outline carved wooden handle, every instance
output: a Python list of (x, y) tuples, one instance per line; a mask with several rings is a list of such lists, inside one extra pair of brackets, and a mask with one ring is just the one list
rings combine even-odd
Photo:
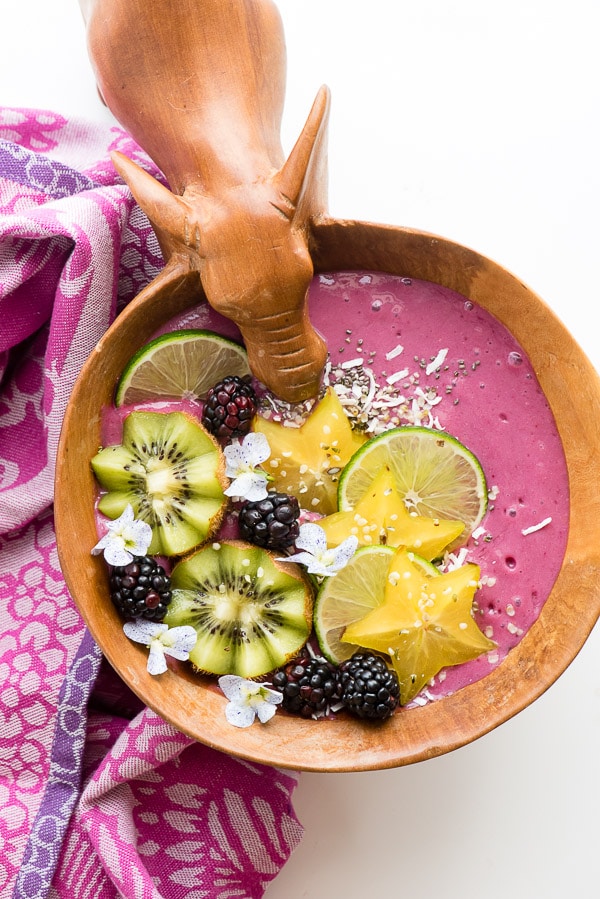
[[(199, 277), (210, 305), (239, 325), (255, 376), (285, 400), (298, 401), (317, 395), (327, 347), (309, 322), (306, 297), (313, 270), (308, 244), (310, 222), (327, 212), (326, 133), (330, 92), (321, 87), (301, 134), (288, 159), (284, 160), (280, 137), (285, 81), (285, 45), (280, 15), (271, 0), (87, 0), (80, 0), (87, 26), (89, 53), (102, 97), (113, 114), (164, 173), (172, 192), (127, 158), (115, 153), (113, 162), (155, 229), (165, 260), (165, 272), (156, 279), (156, 288), (177, 269), (185, 277)], [(152, 298), (154, 281), (144, 293)]]

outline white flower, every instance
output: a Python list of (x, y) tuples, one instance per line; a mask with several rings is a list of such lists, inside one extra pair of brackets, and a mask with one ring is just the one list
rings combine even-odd
[(108, 523), (108, 531), (91, 551), (94, 556), (104, 552), (104, 558), (112, 566), (124, 566), (133, 561), (134, 556), (145, 556), (152, 539), (152, 528), (147, 522), (135, 519), (132, 506), (128, 504), (120, 517)]
[(197, 634), (194, 628), (190, 626), (179, 626), (171, 628), (166, 624), (147, 620), (127, 621), (123, 626), (123, 631), (129, 639), (146, 645), (150, 649), (147, 666), (149, 674), (155, 675), (163, 673), (167, 670), (166, 655), (182, 661), (186, 661), (197, 640)]
[(269, 458), (271, 451), (266, 436), (261, 433), (248, 433), (241, 445), (238, 440), (224, 448), (226, 463), (226, 476), (233, 479), (231, 484), (224, 492), (226, 496), (243, 498), (249, 501), (258, 501), (266, 498), (267, 492), (268, 475), (257, 467)]
[(265, 723), (273, 717), (276, 711), (276, 706), (282, 702), (283, 697), (281, 693), (270, 689), (263, 684), (250, 681), (236, 675), (223, 675), (218, 680), (219, 686), (229, 701), (225, 709), (225, 713), (228, 723), (238, 727), (246, 727), (251, 726), (257, 716), (261, 723)]
[(303, 551), (277, 560), (279, 561), (293, 561), (305, 565), (309, 573), (322, 577), (333, 576), (346, 565), (355, 552), (358, 546), (358, 539), (355, 535), (347, 538), (335, 548), (328, 549), (325, 530), (315, 523), (304, 523), (299, 530), (299, 536), (296, 540), (296, 547)]

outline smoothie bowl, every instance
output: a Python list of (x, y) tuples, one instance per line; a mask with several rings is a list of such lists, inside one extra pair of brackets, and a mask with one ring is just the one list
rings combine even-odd
[[(63, 426), (57, 466), (55, 513), (61, 562), (66, 581), (90, 630), (113, 667), (144, 702), (180, 730), (209, 745), (254, 761), (314, 771), (366, 770), (408, 764), (452, 750), (483, 735), (526, 707), (551, 685), (577, 654), (600, 614), (599, 474), (592, 463), (600, 440), (594, 414), (600, 398), (600, 383), (588, 360), (545, 304), (510, 273), (474, 252), (443, 239), (407, 229), (323, 218), (312, 225), (310, 247), (315, 273), (309, 292), (309, 314), (328, 347), (322, 394), (332, 390), (347, 411), (360, 456), (367, 442), (406, 427), (444, 435), (466, 448), (484, 487), (466, 539), (446, 542), (446, 572), (464, 563), (479, 566), (473, 619), (456, 625), (470, 632), (476, 621), (475, 650), (469, 657), (455, 655), (413, 692), (404, 689), (403, 701), (385, 721), (372, 722), (340, 711), (305, 718), (280, 710), (267, 724), (233, 728), (224, 715), (227, 702), (214, 677), (198, 674), (188, 662), (171, 661), (159, 677), (148, 673), (148, 649), (128, 638), (111, 596), (106, 560), (90, 552), (105, 531), (96, 508), (100, 487), (90, 463), (103, 445), (120, 443), (120, 427), (129, 406), (114, 415), (115, 389), (134, 353), (159, 334), (182, 329), (206, 329), (239, 340), (230, 322), (215, 314), (205, 301), (199, 279), (174, 277), (150, 298), (141, 294), (120, 316), (86, 364), (75, 387)], [(309, 579), (315, 619), (307, 618), (313, 654), (339, 654), (343, 634), (321, 616), (325, 586), (336, 577)], [(314, 412), (265, 397), (262, 406), (264, 417), (296, 429)], [(304, 519), (316, 524), (338, 509), (320, 509), (317, 502)], [(221, 529), (210, 536), (210, 547), (226, 541), (232, 502)], [(287, 485), (267, 459), (264, 466), (280, 490)], [(345, 642), (347, 651), (370, 644)], [(272, 685), (273, 671), (257, 680)], [(395, 552), (384, 539), (383, 553)]]

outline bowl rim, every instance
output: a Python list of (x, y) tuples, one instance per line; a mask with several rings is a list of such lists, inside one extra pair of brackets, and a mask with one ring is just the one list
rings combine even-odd
[[(266, 726), (241, 730), (228, 725), (223, 714), (225, 699), (214, 686), (203, 683), (184, 666), (176, 665), (158, 679), (146, 673), (146, 651), (123, 636), (116, 611), (105, 600), (108, 582), (106, 566), (88, 550), (97, 540), (93, 510), (94, 481), (90, 466), (81, 466), (81, 458), (91, 458), (99, 442), (101, 407), (109, 402), (119, 373), (127, 360), (167, 319), (203, 299), (198, 272), (170, 273), (150, 300), (146, 287), (116, 319), (85, 362), (73, 388), (62, 425), (56, 461), (55, 516), (58, 554), (66, 584), (87, 626), (113, 668), (145, 704), (180, 731), (209, 746), (247, 760), (297, 770), (321, 772), (363, 771), (396, 767), (438, 756), (474, 741), (517, 714), (547, 690), (575, 658), (600, 615), (600, 467), (591, 464), (600, 443), (600, 418), (588, 410), (600, 407), (600, 379), (582, 350), (545, 302), (506, 269), (473, 250), (439, 236), (412, 229), (357, 221), (325, 218), (314, 224), (309, 238), (315, 273), (350, 270), (378, 271), (430, 281), (452, 289), (485, 308), (506, 325), (526, 351), (553, 412), (567, 460), (570, 492), (570, 521), (566, 552), (558, 578), (536, 621), (505, 660), (479, 680), (438, 701), (403, 710), (381, 728), (343, 716), (307, 727), (305, 720), (278, 715)], [(89, 505), (89, 514), (81, 514), (82, 500)]]

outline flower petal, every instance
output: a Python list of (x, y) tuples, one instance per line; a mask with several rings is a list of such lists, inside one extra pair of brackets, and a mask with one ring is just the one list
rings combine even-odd
[(97, 555), (103, 552), (104, 549), (111, 540), (111, 536), (108, 532), (107, 534), (105, 534), (91, 550), (92, 555)]
[(275, 714), (277, 710), (275, 705), (264, 702), (255, 708), (256, 713), (261, 723), (265, 723), (271, 719)]
[(112, 566), (125, 566), (132, 562), (134, 557), (131, 552), (125, 549), (121, 540), (112, 539), (104, 548), (104, 557), (107, 563)]
[(261, 473), (257, 473), (253, 476), (252, 485), (245, 491), (244, 498), (251, 503), (262, 500), (268, 497), (267, 477)]
[(160, 638), (166, 652), (174, 655), (175, 651), (188, 654), (194, 647), (198, 638), (195, 628), (189, 625), (170, 627)]
[(309, 574), (313, 574), (317, 576), (324, 577), (328, 576), (334, 573), (331, 566), (314, 555), (308, 552), (302, 552), (282, 558), (276, 560), (278, 561), (291, 561), (305, 566)]
[(343, 542), (333, 549), (333, 561), (331, 567), (337, 571), (344, 567), (352, 557), (356, 551), (358, 546), (358, 539), (355, 535), (351, 535), (343, 541)]
[(330, 566), (324, 564), (313, 556), (311, 556), (311, 563), (306, 563), (307, 572), (318, 577), (329, 577), (333, 572)]
[[(134, 520), (128, 527), (126, 537), (128, 544), (128, 549), (135, 555), (145, 555), (152, 540), (152, 528), (147, 522), (140, 520)], [(129, 541), (132, 541), (133, 545), (129, 545)]]
[(255, 710), (249, 706), (241, 706), (229, 701), (225, 709), (225, 716), (229, 724), (238, 727), (248, 727), (255, 721)]
[(257, 501), (266, 498), (268, 494), (267, 486), (268, 480), (265, 472), (245, 471), (235, 478), (227, 489), (223, 491), (225, 495), (232, 497), (239, 497), (251, 501)]
[(187, 661), (189, 658), (189, 651), (179, 649), (175, 647), (171, 647), (167, 645), (162, 644), (164, 654), (176, 659), (180, 661)]
[(242, 454), (246, 464), (253, 466), (258, 465), (267, 460), (271, 454), (271, 450), (266, 436), (260, 432), (250, 432), (244, 439), (242, 446)]
[(244, 463), (245, 461), (241, 445), (240, 445), (239, 441), (235, 441), (225, 447), (223, 451), (225, 456), (226, 464), (226, 477), (235, 477), (240, 469), (244, 467)]
[(317, 561), (311, 553), (303, 550), (302, 552), (289, 555), (285, 557), (278, 557), (275, 561), (288, 562), (294, 562), (298, 564), (302, 564), (307, 566), (316, 563)]
[(118, 531), (130, 524), (134, 521), (134, 514), (132, 504), (127, 504), (124, 510), (119, 517), (108, 523), (108, 530), (113, 532)]
[(126, 636), (133, 641), (141, 643), (147, 646), (159, 635), (169, 630), (166, 624), (144, 620), (126, 621), (123, 626), (123, 630)]
[(234, 675), (225, 675), (218, 678), (218, 685), (226, 697), (226, 698), (235, 702), (239, 702), (242, 697), (242, 686), (245, 682), (242, 677)]
[(148, 672), (152, 675), (156, 675), (164, 673), (168, 670), (166, 661), (164, 648), (159, 640), (153, 640), (150, 646), (150, 650), (147, 665)]
[(325, 530), (317, 524), (310, 522), (300, 525), (299, 531), (299, 535), (296, 541), (296, 547), (318, 555), (326, 551), (327, 547), (327, 540)]
[(277, 705), (281, 704), (283, 700), (283, 694), (278, 691), (266, 688), (265, 689), (265, 701), (270, 704)]
[(134, 518), (134, 514), (132, 506), (128, 504), (122, 514), (117, 519), (107, 522), (107, 532), (100, 540), (92, 550), (93, 556), (103, 551), (106, 562), (113, 566), (124, 566), (130, 563), (136, 555), (145, 555), (152, 540), (152, 529), (148, 523)]

